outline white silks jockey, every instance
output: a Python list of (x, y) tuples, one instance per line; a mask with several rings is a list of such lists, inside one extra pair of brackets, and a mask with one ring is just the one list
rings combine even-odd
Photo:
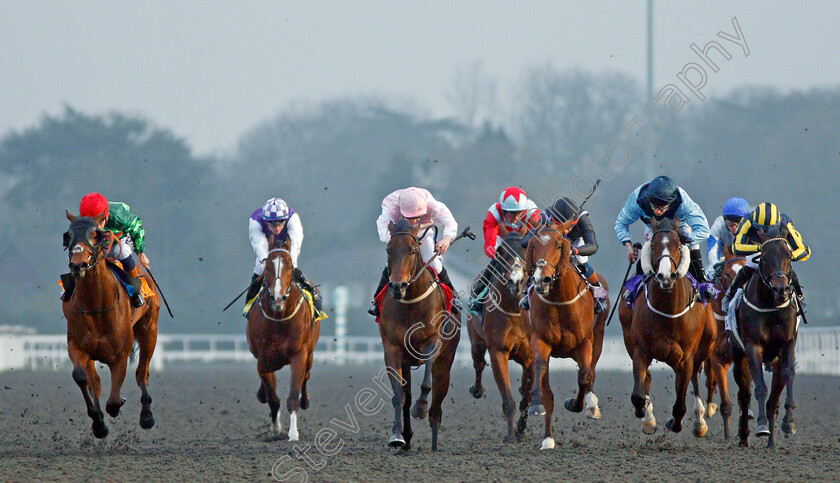
[[(451, 212), (445, 204), (435, 199), (429, 191), (422, 188), (410, 187), (392, 192), (384, 198), (381, 204), (382, 212), (376, 222), (380, 240), (384, 243), (388, 243), (390, 239), (389, 223), (395, 223), (401, 218), (405, 218), (414, 226), (424, 226), (433, 225), (438, 228), (439, 241), (435, 239), (435, 230), (430, 229), (420, 241), (420, 254), (424, 263), (428, 263), (436, 251), (439, 255), (431, 262), (430, 267), (436, 271), (441, 282), (453, 289), (453, 293), (457, 293), (454, 288), (443, 265), (443, 256), (452, 241), (457, 235), (458, 225)], [(383, 272), (374, 297), (382, 290), (389, 280), (389, 274), (386, 266)], [(373, 303), (368, 312), (375, 316), (379, 316), (377, 304)], [(453, 314), (457, 315), (459, 309), (456, 296), (453, 308)]]

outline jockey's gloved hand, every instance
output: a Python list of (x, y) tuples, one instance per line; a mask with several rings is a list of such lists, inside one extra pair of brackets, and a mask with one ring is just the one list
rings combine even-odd
[(720, 278), (721, 275), (724, 267), (724, 262), (717, 262), (712, 268), (713, 270), (713, 274), (715, 279)]

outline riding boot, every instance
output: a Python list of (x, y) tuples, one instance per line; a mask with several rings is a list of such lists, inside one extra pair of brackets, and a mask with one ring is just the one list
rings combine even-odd
[(721, 309), (724, 314), (727, 314), (729, 309), (729, 303), (734, 296), (737, 290), (745, 284), (756, 270), (751, 267), (745, 266), (740, 270), (739, 270), (735, 278), (729, 287), (724, 297), (721, 302)]
[(801, 313), (807, 313), (807, 305), (804, 300), (804, 293), (802, 287), (799, 283), (798, 276), (792, 269), (790, 272), (790, 281), (793, 286), (797, 296), (797, 301), (799, 305)]
[(295, 281), (301, 285), (303, 289), (309, 292), (313, 298), (313, 304), (317, 312), (316, 317), (322, 313), (322, 299), (319, 293), (303, 274), (301, 270), (296, 267), (293, 272), (293, 277)]
[(478, 314), (482, 313), (485, 300), (483, 299), (479, 299), (479, 295), (487, 288), (493, 277), (498, 271), (496, 267), (496, 260), (494, 257), (487, 265), (471, 286), (470, 293), (470, 305), (469, 309), (471, 313)]
[(597, 314), (601, 313), (605, 311), (607, 307), (607, 303), (605, 298), (596, 296), (606, 292), (603, 288), (598, 278), (597, 273), (593, 272), (587, 279), (593, 291), (594, 299), (595, 303), (594, 312)]
[(259, 276), (258, 274), (252, 274), (251, 280), (251, 284), (249, 286), (245, 301), (246, 301), (245, 309), (243, 312), (243, 316), (248, 319), (253, 305), (253, 299), (258, 295), (261, 288), (261, 284), (256, 284), (254, 283)]
[(376, 296), (378, 295), (388, 282), (390, 277), (389, 271), (387, 265), (383, 270), (378, 286), (374, 293), (374, 300), (371, 304), (370, 308), (368, 309), (368, 313), (373, 316), (377, 317), (380, 315), (379, 308), (375, 300)]
[(701, 296), (704, 301), (711, 301), (716, 295), (713, 288), (709, 284), (705, 276), (705, 271), (701, 252), (699, 248), (690, 250), (690, 256), (689, 271), (698, 283), (698, 287), (702, 284), (706, 284), (701, 292)]
[(460, 303), (457, 291), (455, 289), (451, 281), (445, 268), (442, 267), (441, 271), (438, 273), (438, 277), (441, 283), (447, 286), (451, 289), (453, 294), (452, 316), (458, 316), (463, 308)]
[(134, 266), (131, 270), (127, 272), (130, 277), (125, 281), (134, 287), (134, 294), (131, 299), (133, 307), (137, 308), (142, 307), (145, 303), (144, 299), (141, 293), (142, 285), (142, 281), (139, 279), (140, 275), (136, 266)]
[(70, 300), (74, 291), (75, 285), (75, 278), (69, 273), (64, 274), (60, 274), (60, 278), (64, 292), (60, 296), (61, 301), (66, 302)]

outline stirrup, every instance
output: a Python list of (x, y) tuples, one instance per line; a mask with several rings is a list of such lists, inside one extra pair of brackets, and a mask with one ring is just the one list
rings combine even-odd
[(379, 308), (375, 301), (373, 301), (367, 312), (371, 315), (376, 317), (380, 315)]
[(518, 304), (521, 309), (526, 310), (530, 310), (530, 305), (529, 298), (526, 294), (519, 302)]
[(594, 310), (595, 314), (599, 314), (604, 312), (606, 309), (606, 299), (600, 298), (596, 298), (595, 301), (594, 306)]
[(141, 307), (146, 304), (145, 303), (144, 299), (142, 295), (143, 294), (138, 293), (135, 297), (132, 298), (132, 307), (137, 308)]

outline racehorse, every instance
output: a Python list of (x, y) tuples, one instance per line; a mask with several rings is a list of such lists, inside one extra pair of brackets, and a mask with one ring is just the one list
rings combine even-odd
[[(388, 442), (389, 446), (409, 450), (413, 433), (410, 424), (411, 412), (420, 417), (425, 416), (425, 402), (428, 392), (432, 390), (432, 404), (428, 413), (432, 434), (432, 451), (438, 451), (438, 435), (442, 414), (442, 403), (449, 389), (450, 372), (460, 337), (460, 321), (456, 320), (446, 308), (445, 298), (431, 269), (425, 267), (420, 252), (420, 243), (427, 231), (418, 237), (419, 227), (414, 229), (406, 219), (400, 219), (395, 223), (389, 223), (390, 240), (387, 245), (387, 262), (390, 278), (382, 303), (379, 327), (384, 349), (384, 359), (394, 395), (392, 401), (395, 412), (393, 430)], [(411, 367), (426, 363), (426, 375), (416, 407), (411, 410)], [(399, 415), (402, 408), (402, 421)]]
[(67, 323), (68, 352), (74, 368), (71, 375), (83, 394), (89, 416), (92, 420), (92, 430), (95, 438), (105, 438), (109, 432), (100, 406), (101, 384), (94, 364), (98, 361), (108, 366), (111, 373), (111, 390), (105, 409), (115, 419), (126, 399), (120, 398), (120, 389), (125, 379), (128, 361), (135, 340), (139, 348), (139, 359), (135, 374), (137, 383), (141, 390), (140, 427), (149, 429), (156, 424), (150, 407), (152, 399), (147, 390), (149, 375), (149, 364), (156, 345), (157, 325), (160, 303), (158, 288), (143, 266), (137, 265), (149, 286), (159, 296), (146, 298), (146, 303), (140, 308), (133, 308), (129, 298), (113, 270), (108, 266), (105, 233), (98, 226), (104, 218), (104, 212), (96, 217), (78, 217), (66, 212), (71, 227), (64, 235), (64, 244), (69, 250), (69, 272), (75, 280), (75, 288), (70, 298), (61, 304)]
[[(507, 444), (520, 442), (527, 423), (527, 411), (530, 401), (530, 394), (533, 384), (533, 358), (530, 347), (530, 330), (527, 311), (521, 310), (518, 304), (519, 296), (524, 280), (524, 265), (521, 234), (512, 232), (506, 236), (496, 252), (497, 266), (503, 267), (504, 273), (494, 274), (493, 280), (488, 284), (489, 290), (481, 317), (469, 315), (467, 327), (471, 343), (473, 364), (476, 372), (476, 380), (469, 392), (476, 398), (481, 398), (485, 391), (480, 379), (485, 365), (485, 353), (489, 350), (492, 371), (503, 400), (503, 413), (506, 419), (508, 432), (504, 440)], [(514, 431), (514, 416), (515, 402), (511, 392), (508, 365), (511, 358), (522, 366), (521, 386), (519, 390), (522, 397), (519, 408), (520, 416)]]
[[(289, 248), (291, 241), (287, 239), (282, 247), (269, 250), (262, 276), (262, 290), (248, 319), (246, 331), (250, 351), (257, 360), (257, 369), (262, 382), (256, 396), (260, 402), (269, 406), (271, 423), (275, 432), (279, 434), (282, 430), (279, 414), (280, 400), (276, 392), (276, 381), (275, 372), (290, 364), (290, 385), (287, 406), (289, 414), (288, 441), (299, 441), (297, 418), (298, 411), (309, 407), (310, 399), (306, 388), (313, 362), (313, 353), (320, 334), (320, 322), (314, 318), (313, 311), (301, 288), (292, 281), (294, 268)], [(269, 239), (269, 247), (275, 246), (273, 234)]]
[(731, 247), (727, 245), (724, 249), (724, 258), (723, 265), (719, 279), (715, 283), (718, 294), (706, 308), (716, 320), (716, 338), (708, 359), (704, 363), (707, 390), (706, 417), (711, 418), (717, 410), (718, 406), (713, 401), (714, 392), (719, 386), (720, 400), (720, 410), (724, 425), (724, 440), (728, 441), (730, 437), (730, 418), (732, 411), (732, 406), (728, 390), (728, 370), (732, 360), (731, 350), (728, 338), (725, 333), (725, 320), (721, 306), (721, 302), (726, 292), (737, 274), (743, 267), (746, 261), (745, 257), (737, 257), (731, 252)]
[[(597, 397), (591, 392), (595, 379), (595, 367), (601, 354), (607, 310), (595, 316), (594, 309), (594, 297), (584, 277), (571, 265), (571, 243), (566, 236), (576, 222), (571, 221), (562, 224), (551, 223), (540, 228), (529, 242), (526, 251), (526, 273), (533, 274), (534, 286), (529, 292), (531, 333), (530, 343), (534, 361), (534, 380), (531, 405), (529, 415), (545, 415), (545, 429), (541, 449), (553, 449), (555, 445), (551, 421), (554, 405), (554, 396), (550, 387), (548, 368), (550, 357), (572, 358), (578, 365), (578, 397), (566, 400), (564, 405), (567, 410), (574, 412), (586, 411), (588, 417), (596, 419), (600, 417)], [(600, 283), (607, 290), (606, 280), (598, 274)]]
[[(754, 381), (756, 398), (759, 411), (755, 436), (769, 436), (767, 447), (775, 448), (775, 425), (782, 389), (787, 389), (785, 405), (786, 413), (781, 426), (782, 431), (788, 435), (795, 433), (793, 385), (795, 374), (795, 348), (798, 326), (798, 305), (790, 283), (791, 261), (791, 250), (787, 240), (787, 230), (774, 226), (765, 233), (759, 231), (758, 235), (761, 246), (758, 268), (745, 287), (743, 299), (736, 312), (739, 333), (744, 349), (733, 342), (732, 347), (735, 381), (739, 388), (738, 395), (740, 410), (739, 428), (740, 446), (748, 446), (749, 426), (750, 378)], [(762, 364), (771, 364), (773, 371), (772, 382), (769, 397), (762, 372)]]
[(695, 397), (695, 413), (694, 436), (705, 437), (708, 427), (704, 419), (705, 410), (699, 393), (699, 374), (703, 361), (709, 356), (716, 333), (715, 320), (698, 301), (697, 291), (686, 276), (690, 262), (689, 247), (681, 244), (679, 236), (679, 220), (655, 219), (651, 219), (652, 239), (644, 245), (640, 254), (640, 262), (647, 277), (636, 298), (634, 308), (622, 303), (619, 313), (626, 348), (633, 361), (634, 386), (631, 397), (637, 418), (642, 418), (642, 431), (652, 435), (657, 428), (650, 397), (651, 377), (649, 366), (654, 358), (669, 365), (675, 372), (676, 400), (672, 410), (672, 418), (666, 422), (666, 427), (675, 432), (681, 432), (683, 416), (686, 412), (686, 396), (689, 380), (693, 386)]

